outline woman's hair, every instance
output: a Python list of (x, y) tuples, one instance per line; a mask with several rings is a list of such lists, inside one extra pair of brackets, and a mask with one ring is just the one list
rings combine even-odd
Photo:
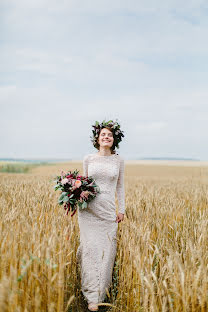
[[(106, 126), (105, 128), (106, 128), (111, 131), (111, 132), (113, 135), (114, 139), (113, 144), (110, 148), (111, 152), (111, 154), (115, 154), (116, 153), (115, 148), (116, 147), (114, 134), (112, 129), (110, 127)], [(101, 131), (103, 128), (98, 132), (98, 137), (96, 138), (95, 145), (94, 144), (95, 148), (97, 148), (99, 151), (100, 145), (98, 142), (99, 136), (101, 132)]]

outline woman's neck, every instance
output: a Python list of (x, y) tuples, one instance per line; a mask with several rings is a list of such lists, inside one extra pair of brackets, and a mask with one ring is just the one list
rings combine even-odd
[(98, 155), (103, 156), (108, 156), (112, 155), (111, 150), (109, 149), (104, 149), (100, 148), (99, 152), (98, 150)]

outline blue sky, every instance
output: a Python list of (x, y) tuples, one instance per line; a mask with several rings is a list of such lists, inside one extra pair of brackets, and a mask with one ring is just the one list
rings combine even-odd
[(0, 3), (0, 44), (0, 126), (0, 157), (17, 157), (21, 158), (46, 157), (74, 158), (81, 159), (87, 153), (96, 152), (91, 143), (90, 138), (93, 122), (118, 118), (126, 137), (120, 144), (119, 152), (126, 159), (145, 157), (184, 157), (208, 160), (208, 103), (208, 64), (207, 60), (208, 50), (208, 2), (199, 0), (187, 1), (147, 1), (107, 1), (83, 1), (5, 0)]

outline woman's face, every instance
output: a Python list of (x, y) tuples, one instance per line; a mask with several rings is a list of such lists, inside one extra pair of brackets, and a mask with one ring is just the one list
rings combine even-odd
[(100, 133), (99, 135), (98, 142), (100, 146), (104, 147), (108, 147), (110, 148), (112, 146), (114, 141), (113, 134), (111, 131), (106, 128), (103, 128)]

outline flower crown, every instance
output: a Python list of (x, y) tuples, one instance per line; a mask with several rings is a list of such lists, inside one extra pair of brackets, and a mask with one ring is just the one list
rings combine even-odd
[(103, 120), (99, 125), (99, 123), (97, 120), (93, 126), (92, 124), (93, 129), (92, 130), (93, 136), (90, 136), (92, 142), (94, 146), (95, 148), (97, 143), (97, 142), (101, 129), (108, 127), (112, 129), (114, 138), (114, 143), (115, 147), (119, 148), (119, 144), (122, 140), (122, 137), (124, 137), (123, 131), (120, 130), (120, 126), (117, 120), (116, 118), (116, 121), (110, 120), (106, 122), (106, 120)]

